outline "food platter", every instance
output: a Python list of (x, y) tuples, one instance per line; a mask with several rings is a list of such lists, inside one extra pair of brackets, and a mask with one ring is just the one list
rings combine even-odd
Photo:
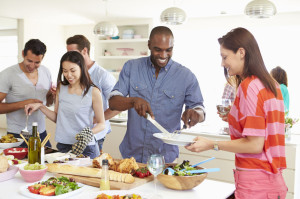
[(11, 148), (19, 146), (23, 143), (23, 139), (19, 138), (17, 138), (18, 140), (18, 142), (10, 143), (0, 143), (0, 148), (4, 149)]
[[(37, 194), (31, 193), (28, 189), (28, 184), (21, 187), (20, 188), (19, 190), (21, 194), (27, 197), (35, 199), (60, 199), (67, 198), (72, 196), (77, 195), (83, 191), (86, 187), (86, 186), (80, 183), (77, 183), (81, 188), (67, 193), (55, 196), (45, 196)], [(37, 181), (36, 183), (38, 183)], [(35, 184), (34, 182), (33, 184)]]
[(195, 141), (193, 141), (196, 136), (181, 134), (179, 134), (172, 136), (171, 135), (169, 136), (163, 133), (154, 133), (153, 136), (160, 139), (164, 142), (168, 144), (181, 146), (185, 146), (190, 144), (194, 142)]
[(121, 190), (108, 190), (106, 191), (101, 191), (90, 193), (91, 194), (87, 197), (85, 198), (95, 198), (99, 195), (103, 193), (110, 196), (115, 195), (123, 196), (129, 194), (137, 194), (141, 196), (142, 198), (143, 199), (150, 199), (150, 194), (142, 193), (141, 193), (137, 191)]

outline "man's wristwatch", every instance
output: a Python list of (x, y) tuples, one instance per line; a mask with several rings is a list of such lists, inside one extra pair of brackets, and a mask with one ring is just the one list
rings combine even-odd
[(215, 141), (214, 146), (214, 148), (212, 148), (216, 151), (219, 151), (219, 148), (218, 143), (219, 142)]

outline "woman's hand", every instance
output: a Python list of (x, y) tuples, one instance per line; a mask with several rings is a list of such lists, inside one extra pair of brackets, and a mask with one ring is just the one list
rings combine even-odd
[(210, 140), (199, 136), (195, 138), (194, 141), (196, 141), (196, 142), (187, 146), (185, 146), (186, 149), (191, 151), (194, 152), (200, 152), (208, 150), (213, 149), (213, 145), (214, 145), (213, 141)]
[[(224, 115), (225, 114), (221, 113), (218, 111), (217, 113), (222, 120), (226, 122), (228, 122), (228, 115), (230, 111), (229, 111)], [(231, 104), (229, 107), (229, 110), (231, 109)]]
[(43, 104), (41, 103), (31, 103), (33, 104), (29, 104), (25, 105), (25, 111), (26, 115), (30, 115), (35, 111), (39, 109)]

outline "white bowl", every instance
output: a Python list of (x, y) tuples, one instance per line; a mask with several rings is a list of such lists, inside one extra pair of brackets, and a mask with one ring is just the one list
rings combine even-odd
[(49, 163), (53, 163), (53, 161), (59, 160), (63, 161), (67, 158), (70, 158), (70, 155), (65, 153), (58, 152), (56, 153), (46, 154), (44, 158), (45, 158), (45, 160)]
[(4, 149), (11, 148), (19, 146), (23, 143), (23, 139), (19, 138), (17, 138), (18, 140), (18, 142), (12, 143), (0, 143), (0, 148)]

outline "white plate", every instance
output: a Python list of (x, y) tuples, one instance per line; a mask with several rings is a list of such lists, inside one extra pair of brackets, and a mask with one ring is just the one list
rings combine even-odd
[(0, 173), (0, 182), (8, 180), (14, 178), (15, 174), (18, 172), (19, 168), (15, 166), (9, 166), (8, 170), (5, 172)]
[(49, 163), (53, 163), (53, 161), (60, 160), (65, 160), (66, 158), (70, 158), (70, 154), (69, 154), (59, 152), (47, 154), (44, 156), (46, 162), (47, 161)]
[(141, 196), (142, 198), (143, 199), (150, 199), (150, 194), (141, 193), (137, 191), (123, 190), (109, 190), (107, 191), (101, 191), (95, 192), (90, 194), (89, 197), (85, 197), (88, 198), (95, 198), (99, 195), (103, 193), (110, 196), (115, 195), (123, 196), (127, 194), (137, 194)]
[(20, 138), (16, 138), (18, 139), (18, 142), (12, 143), (0, 143), (0, 148), (4, 149), (16, 147), (21, 145), (23, 141), (24, 140)]
[[(34, 184), (27, 185), (23, 185), (25, 186), (20, 187), (19, 192), (23, 195), (30, 198), (37, 199), (59, 199), (71, 197), (71, 196), (76, 195), (80, 193), (87, 187), (82, 184), (77, 182), (77, 183), (81, 188), (71, 192), (55, 196), (45, 196), (37, 194), (34, 194), (32, 193), (27, 189), (29, 185), (30, 186)], [(37, 181), (36, 183), (38, 183)]]
[(167, 137), (169, 136), (163, 133), (154, 133), (153, 136), (160, 139), (164, 142), (168, 144), (182, 146), (190, 145), (189, 144), (194, 142), (193, 140), (196, 136), (187, 135), (183, 134), (178, 134), (172, 137)]

